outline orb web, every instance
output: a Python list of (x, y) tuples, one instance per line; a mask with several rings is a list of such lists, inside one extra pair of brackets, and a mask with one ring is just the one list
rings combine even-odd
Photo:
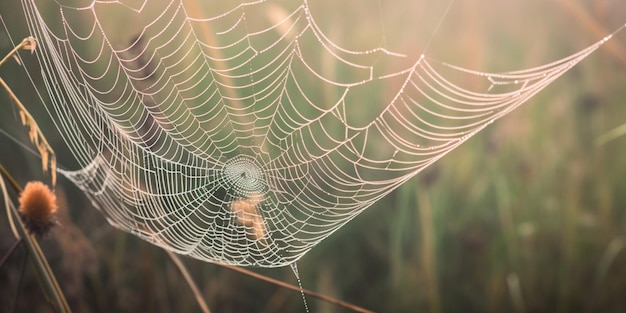
[[(214, 4), (188, 1), (47, 1), (21, 0), (30, 30), (39, 43), (36, 55), (51, 103), (45, 107), (80, 167), (62, 173), (84, 191), (112, 225), (166, 249), (209, 262), (248, 266), (276, 267), (291, 264), (368, 207), (494, 121), (512, 111), (602, 45), (609, 37), (579, 52), (543, 66), (505, 73), (487, 73), (468, 70), (419, 55), (406, 68), (390, 70), (381, 68), (385, 61), (410, 58), (382, 47), (352, 51), (324, 32), (307, 1), (262, 1)], [(374, 95), (392, 94), (388, 101), (379, 102)]]

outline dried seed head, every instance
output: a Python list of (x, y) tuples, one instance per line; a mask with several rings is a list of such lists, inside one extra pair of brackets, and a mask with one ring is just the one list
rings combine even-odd
[(55, 214), (57, 210), (56, 197), (54, 193), (48, 188), (48, 186), (38, 181), (33, 182), (29, 182), (24, 189), (19, 199), (20, 204), (19, 209), (20, 215), (23, 222), (30, 233), (41, 237), (46, 234), (55, 223)]

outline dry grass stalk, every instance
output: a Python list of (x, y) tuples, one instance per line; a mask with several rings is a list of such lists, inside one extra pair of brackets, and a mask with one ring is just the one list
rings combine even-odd
[[(56, 204), (54, 194), (42, 183), (31, 185), (30, 191), (24, 192), (7, 171), (0, 164), (0, 171), (3, 177), (9, 181), (21, 196), (20, 200), (21, 204), (19, 212), (15, 207), (12, 202), (8, 201), (7, 213), (18, 242), (23, 242), (32, 258), (40, 282), (48, 300), (60, 312), (71, 312), (63, 293), (48, 263), (33, 234), (46, 233), (56, 211)], [(52, 185), (56, 185), (56, 158), (54, 152), (43, 135), (36, 122), (18, 98), (4, 80), (0, 77), (0, 83), (19, 108), (22, 124), (29, 127), (29, 138), (35, 144), (41, 155), (43, 172), (51, 171)], [(36, 40), (32, 37), (27, 37), (0, 61), (0, 67), (11, 57), (21, 64), (15, 53), (22, 49), (29, 50), (33, 53), (36, 47)], [(32, 226), (36, 225), (47, 225), (34, 231)], [(5, 191), (5, 198), (8, 198)]]
[(218, 265), (254, 278), (279, 286), (283, 288), (302, 293), (308, 296), (316, 298), (321, 300), (350, 310), (355, 312), (370, 313), (374, 313), (371, 311), (363, 308), (350, 303), (339, 300), (316, 292), (301, 288), (261, 274), (242, 268), (235, 266), (224, 264), (218, 264)]
[[(25, 126), (29, 127), (29, 137), (31, 142), (35, 145), (41, 156), (42, 164), (42, 169), (45, 173), (50, 170), (52, 186), (56, 186), (56, 165), (57, 163), (55, 154), (39, 127), (35, 120), (11, 89), (1, 77), (0, 79), (0, 83), (8, 93), (11, 99), (17, 104), (22, 124)], [(34, 53), (36, 46), (36, 40), (32, 37), (27, 37), (4, 57), (0, 62), (1, 67), (8, 59), (12, 57), (19, 61), (16, 56), (17, 51), (22, 49), (31, 51), (31, 53)]]

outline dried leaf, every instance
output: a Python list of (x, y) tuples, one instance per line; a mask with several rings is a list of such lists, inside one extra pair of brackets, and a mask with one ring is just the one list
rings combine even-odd
[(42, 169), (44, 173), (46, 173), (48, 169), (48, 162), (49, 154), (45, 147), (41, 146), (38, 147), (41, 157), (42, 165)]
[(37, 130), (36, 126), (31, 124), (31, 126), (29, 130), (29, 136), (30, 140), (34, 145), (39, 146), (39, 142), (38, 137)]
[(20, 59), (16, 56), (18, 55), (13, 55), (12, 57), (16, 62), (18, 65), (22, 65)]
[(28, 44), (24, 46), (24, 49), (30, 50), (31, 52), (31, 54), (33, 54), (36, 48), (36, 40), (34, 37), (30, 36), (26, 38), (23, 40), (28, 42)]
[(50, 167), (52, 184), (53, 188), (56, 184), (57, 172), (57, 165), (56, 156), (53, 154), (52, 153), (50, 160)]
[(19, 112), (21, 121), (22, 123), (22, 125), (26, 126), (27, 121), (25, 112), (24, 112), (20, 110)]

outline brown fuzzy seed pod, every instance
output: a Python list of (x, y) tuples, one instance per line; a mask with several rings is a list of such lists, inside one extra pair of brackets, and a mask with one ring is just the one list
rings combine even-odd
[(20, 205), (18, 209), (22, 220), (29, 232), (40, 237), (46, 234), (55, 223), (55, 219), (54, 215), (57, 211), (56, 196), (48, 187), (48, 186), (38, 181), (33, 182), (29, 182), (25, 187), (19, 199)]

